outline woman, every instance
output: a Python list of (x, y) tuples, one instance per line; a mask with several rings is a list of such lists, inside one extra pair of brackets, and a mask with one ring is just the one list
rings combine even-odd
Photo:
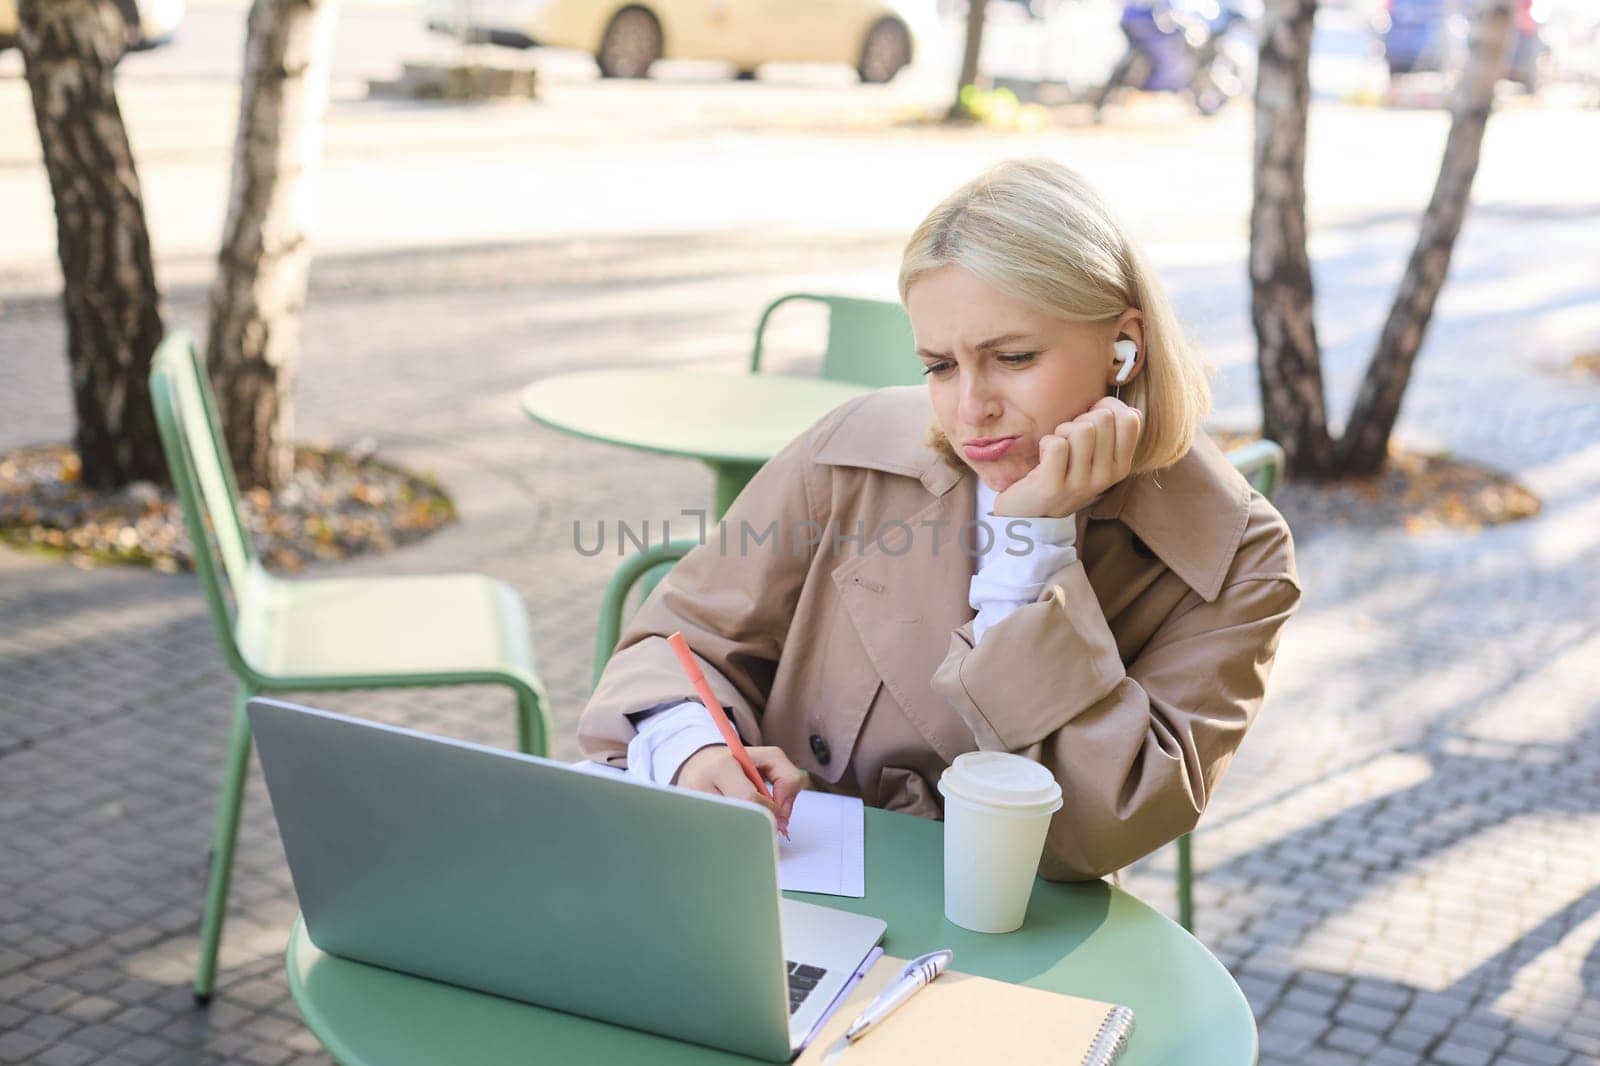
[[(1280, 630), (1300, 598), (1287, 526), (1198, 430), (1210, 400), (1205, 378), (1149, 265), (1100, 198), (1074, 173), (1049, 161), (1004, 163), (958, 190), (919, 225), (904, 254), (899, 283), (929, 384), (882, 390), (833, 411), (761, 470), (708, 541), (678, 564), (636, 616), (580, 720), (579, 742), (587, 755), (657, 781), (766, 802), (782, 823), (803, 786), (857, 795), (872, 805), (939, 819), (938, 776), (959, 753), (980, 749), (1019, 752), (1051, 769), (1066, 798), (1052, 824), (1040, 873), (1074, 881), (1108, 874), (1192, 829), (1260, 705)], [(663, 638), (681, 629), (775, 794), (760, 798), (720, 741)]]

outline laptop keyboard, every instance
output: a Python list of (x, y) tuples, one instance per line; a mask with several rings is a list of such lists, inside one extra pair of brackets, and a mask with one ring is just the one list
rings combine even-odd
[(789, 992), (789, 1011), (792, 1015), (797, 1011), (807, 997), (827, 971), (822, 968), (792, 962), (787, 962), (787, 976)]

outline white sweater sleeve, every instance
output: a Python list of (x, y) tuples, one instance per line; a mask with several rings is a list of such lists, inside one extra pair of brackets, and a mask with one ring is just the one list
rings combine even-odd
[(969, 586), (969, 605), (978, 613), (973, 625), (974, 642), (981, 642), (986, 631), (1023, 606), (1036, 601), (1050, 577), (1075, 559), (1075, 518), (1071, 514), (1063, 518), (1018, 518), (992, 515), (995, 493), (979, 482), (976, 518), (994, 531), (989, 550), (983, 554)]
[(637, 734), (630, 743), (627, 752), (628, 773), (635, 777), (663, 785), (672, 783), (683, 763), (693, 754), (705, 747), (724, 743), (722, 736), (712, 721), (704, 705), (697, 701), (685, 701), (636, 721)]

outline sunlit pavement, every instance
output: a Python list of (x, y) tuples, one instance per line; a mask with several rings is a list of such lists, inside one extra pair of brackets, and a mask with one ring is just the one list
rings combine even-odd
[[(437, 473), (461, 505), (460, 524), (403, 552), (341, 565), (344, 574), (481, 568), (515, 583), (527, 600), (557, 716), (555, 755), (573, 757), (572, 726), (588, 689), (590, 630), (613, 558), (583, 558), (571, 548), (574, 521), (660, 519), (709, 499), (709, 475), (694, 464), (629, 454), (532, 427), (514, 407), (516, 388), (539, 375), (585, 365), (741, 366), (757, 310), (774, 293), (802, 287), (891, 292), (900, 243), (930, 204), (991, 159), (1040, 153), (1078, 165), (1114, 200), (1153, 251), (1186, 321), (1219, 368), (1217, 425), (1248, 425), (1256, 408), (1244, 266), (1251, 128), (1245, 106), (1202, 123), (1171, 100), (1137, 99), (1096, 129), (1067, 108), (1039, 135), (946, 130), (914, 121), (945, 98), (933, 78), (864, 91), (833, 71), (776, 71), (749, 85), (692, 69), (641, 86), (596, 83), (574, 61), (549, 76), (544, 102), (453, 107), (366, 102), (360, 85), (389, 62), (381, 33), (342, 39), (318, 196), (320, 219), (298, 394), (301, 435), (344, 441), (370, 435), (386, 457)], [(1472, 213), (1400, 422), (1400, 438), (1499, 465), (1544, 497), (1538, 519), (1476, 534), (1301, 530), (1305, 607), (1286, 634), (1267, 709), (1224, 780), (1197, 840), (1199, 935), (1238, 976), (1261, 1021), (1264, 1062), (1580, 1063), (1600, 1058), (1600, 632), (1600, 385), (1563, 369), (1571, 355), (1600, 345), (1600, 208), (1583, 151), (1600, 133), (1600, 112), (1517, 103), (1493, 118)], [(218, 999), (203, 1013), (189, 999), (211, 811), (231, 691), (193, 577), (74, 567), (4, 549), (0, 575), (0, 1062), (323, 1062), (286, 996), (281, 957), (294, 902), (259, 780), (250, 787)], [(1446, 127), (1441, 114), (1327, 103), (1313, 114), (1310, 189), (1321, 330), (1336, 413), (1346, 408), (1425, 204)], [(196, 7), (192, 48), (131, 57), (122, 85), (173, 325), (199, 328), (221, 220), (236, 101), (220, 56), (231, 8)], [(0, 449), (72, 432), (49, 202), (14, 55), (0, 66)], [(326, 705), (494, 743), (511, 743), (510, 704), (497, 692), (328, 697)], [(1126, 879), (1133, 891), (1170, 910), (1172, 856), (1159, 852)], [(800, 312), (780, 324), (775, 358), (800, 371), (819, 324)], [(398, 50), (437, 47), (386, 9), (359, 7), (345, 26), (387, 25)]]

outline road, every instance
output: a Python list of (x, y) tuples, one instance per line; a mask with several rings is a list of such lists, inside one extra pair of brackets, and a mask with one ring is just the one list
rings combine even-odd
[[(715, 65), (672, 64), (646, 83), (602, 81), (582, 56), (537, 55), (545, 79), (540, 101), (463, 106), (368, 99), (365, 78), (392, 75), (405, 56), (449, 54), (455, 45), (425, 33), (407, 6), (365, 0), (341, 15), (317, 196), (317, 280), (345, 260), (375, 258), (397, 277), (412, 277), (446, 258), (555, 240), (617, 242), (688, 238), (807, 246), (824, 263), (831, 249), (870, 244), (884, 254), (834, 272), (830, 284), (893, 295), (893, 250), (932, 205), (987, 163), (1024, 154), (1058, 158), (1081, 170), (1118, 205), (1161, 269), (1197, 285), (1184, 310), (1220, 366), (1242, 368), (1252, 352), (1243, 284), (1251, 190), (1252, 121), (1247, 102), (1205, 122), (1175, 98), (1137, 99), (1094, 127), (1080, 109), (1064, 108), (1037, 134), (952, 128), (930, 121), (948, 102), (948, 81), (938, 69), (914, 70), (888, 86), (857, 86), (845, 68), (770, 68), (755, 82), (732, 82)], [(193, 293), (210, 283), (226, 202), (243, 13), (236, 5), (204, 2), (193, 6), (177, 44), (126, 59), (118, 93), (136, 153), (161, 285), (169, 293)], [(1361, 107), (1323, 99), (1313, 107), (1307, 185), (1320, 285), (1364, 293), (1364, 303), (1327, 332), (1338, 339), (1352, 320), (1370, 324), (1404, 262), (1415, 218), (1431, 192), (1449, 120), (1441, 111)], [(1513, 247), (1538, 272), (1562, 261), (1547, 250), (1600, 245), (1594, 212), (1597, 199), (1582, 146), (1600, 141), (1600, 112), (1511, 101), (1492, 119), (1467, 234)], [(4, 328), (6, 301), (43, 309), (59, 290), (53, 207), (32, 128), (30, 99), (14, 55), (0, 77), (0, 376), (22, 340)], [(1253, 392), (1244, 378), (1218, 389), (1223, 405), (1249, 409)], [(1384, 274), (1349, 266), (1378, 242)], [(1583, 336), (1589, 321), (1575, 311), (1564, 318), (1561, 336)], [(1330, 374), (1354, 373), (1330, 357)]]
[[(1029, 19), (1016, 4), (993, 3), (988, 21), (982, 67), (988, 73), (1013, 78), (1050, 78), (1080, 87), (1099, 85), (1122, 49), (1123, 39), (1117, 27), (1120, 4), (1117, 0), (1072, 0), (1053, 5), (1047, 18)], [(342, 5), (333, 63), (334, 80), (362, 81), (391, 75), (401, 56), (448, 54), (451, 42), (425, 30), (419, 3), (402, 0), (356, 0)], [(127, 58), (127, 76), (140, 79), (204, 79), (236, 81), (240, 71), (244, 29), (243, 4), (237, 0), (189, 0), (188, 14), (172, 44)], [(1328, 96), (1371, 85), (1382, 73), (1382, 65), (1373, 60), (1368, 17), (1362, 12), (1330, 7), (1319, 14), (1313, 77), (1319, 91)], [(919, 72), (933, 94), (943, 94), (958, 68), (962, 28), (959, 16), (946, 16), (944, 38), (935, 41)], [(545, 50), (528, 60), (562, 81), (594, 79), (594, 65), (586, 55)], [(788, 68), (762, 75), (793, 83), (848, 85), (852, 80), (846, 70)], [(658, 76), (674, 80), (726, 76), (719, 64), (663, 63)], [(0, 78), (20, 74), (21, 60), (14, 51), (0, 55)]]

